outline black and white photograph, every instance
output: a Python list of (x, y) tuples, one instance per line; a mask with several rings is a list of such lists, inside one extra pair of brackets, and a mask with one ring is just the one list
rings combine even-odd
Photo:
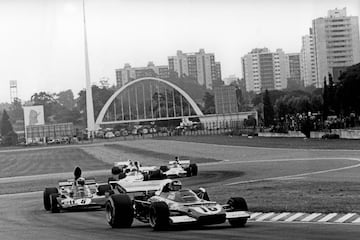
[(360, 234), (360, 4), (358, 0), (117, 0), (0, 0), (0, 240), (33, 240), (176, 239), (180, 240), (225, 239), (288, 240), (359, 240)]

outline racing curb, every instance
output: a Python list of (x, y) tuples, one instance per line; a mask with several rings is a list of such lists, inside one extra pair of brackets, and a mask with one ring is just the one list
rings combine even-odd
[(328, 223), (359, 224), (360, 226), (360, 214), (356, 213), (313, 213), (291, 212), (284, 212), (280, 213), (270, 212), (265, 213), (261, 212), (254, 212), (250, 214), (250, 221), (257, 222), (292, 222), (315, 223)]

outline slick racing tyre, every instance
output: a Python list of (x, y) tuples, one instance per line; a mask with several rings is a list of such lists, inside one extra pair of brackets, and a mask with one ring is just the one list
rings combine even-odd
[(170, 213), (168, 205), (164, 202), (154, 202), (152, 203), (151, 203), (149, 215), (149, 222), (151, 226), (154, 230), (163, 230), (169, 227), (169, 219)]
[[(227, 203), (231, 207), (232, 211), (248, 211), (248, 207), (246, 202), (244, 198), (238, 197), (232, 197), (234, 198), (230, 198)], [(247, 218), (239, 218), (235, 219), (229, 219), (229, 222), (231, 226), (236, 227), (241, 227), (245, 226), (246, 222), (247, 222)]]
[(196, 164), (190, 164), (188, 168), (185, 169), (185, 170), (187, 173), (187, 177), (196, 176), (198, 172), (198, 168)]
[(111, 188), (112, 187), (108, 184), (103, 184), (105, 185), (100, 185), (98, 186), (98, 190), (97, 195), (102, 196), (104, 196), (106, 192), (110, 192)]
[(115, 166), (113, 168), (112, 166), (111, 173), (114, 175), (118, 175), (123, 172), (122, 169), (118, 168), (120, 167)]
[(117, 195), (112, 195), (107, 202), (105, 206), (106, 216), (107, 221), (112, 228), (126, 228), (131, 227), (133, 221), (134, 215), (134, 211), (132, 202), (129, 196), (125, 194), (115, 194)]
[(51, 212), (54, 213), (59, 213), (60, 211), (59, 202), (58, 204), (57, 197), (60, 195), (57, 193), (52, 193), (50, 196), (51, 208)]
[(190, 164), (191, 176), (197, 176), (198, 172), (198, 166), (195, 164)]
[(163, 172), (165, 172), (169, 170), (168, 166), (160, 166), (160, 170)]
[(44, 208), (46, 211), (50, 211), (51, 209), (51, 204), (50, 195), (54, 193), (58, 193), (58, 192), (57, 188), (45, 188), (44, 192), (43, 193), (43, 202)]
[(159, 169), (151, 172), (149, 178), (150, 176), (150, 180), (159, 180), (163, 179), (162, 176), (162, 174), (160, 170)]

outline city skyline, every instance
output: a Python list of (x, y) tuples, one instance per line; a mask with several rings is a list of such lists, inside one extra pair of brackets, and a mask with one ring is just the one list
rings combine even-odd
[[(86, 5), (91, 81), (98, 82), (104, 77), (109, 78), (112, 85), (116, 83), (115, 69), (123, 67), (126, 62), (135, 67), (146, 66), (150, 60), (156, 65), (167, 65), (168, 56), (175, 56), (177, 49), (186, 52), (195, 52), (201, 48), (216, 55), (216, 61), (221, 62), (223, 79), (232, 74), (242, 77), (241, 57), (255, 48), (268, 47), (272, 52), (281, 47), (285, 53), (301, 52), (301, 37), (307, 34), (313, 19), (326, 16), (329, 9), (347, 7), (348, 16), (359, 16), (360, 6), (359, 1), (303, 1), (299, 3), (281, 0), (268, 2), (264, 0), (246, 1), (225, 0), (221, 1), (211, 1), (199, 0), (195, 1), (135, 0), (110, 1), (87, 0)], [(57, 1), (35, 0), (31, 1), (19, 0), (5, 0), (0, 2), (0, 32), (3, 37), (0, 41), (0, 61), (1, 65), (0, 72), (0, 102), (10, 102), (10, 80), (18, 80), (18, 97), (27, 101), (33, 93), (40, 91), (55, 92), (72, 89), (75, 95), (85, 87), (81, 0), (61, 0)]]

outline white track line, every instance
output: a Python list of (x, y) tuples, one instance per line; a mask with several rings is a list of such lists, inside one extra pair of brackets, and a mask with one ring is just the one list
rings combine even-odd
[(355, 215), (357, 214), (355, 213), (349, 213), (340, 218), (335, 221), (337, 223), (342, 223), (349, 219)]
[[(290, 175), (284, 176), (275, 177), (259, 179), (249, 180), (245, 181), (241, 181), (230, 183), (225, 184), (226, 186), (230, 186), (240, 184), (252, 183), (256, 182), (274, 180), (282, 180), (288, 178), (300, 177), (312, 175), (327, 173), (337, 171), (347, 170), (350, 169), (360, 167), (360, 163), (354, 165), (345, 167), (337, 168), (326, 170), (310, 172), (299, 174)], [(345, 160), (349, 160), (360, 161), (360, 159), (352, 158), (341, 158), (339, 159)]]
[(360, 217), (355, 220), (351, 222), (353, 223), (360, 223)]
[(313, 213), (301, 220), (303, 222), (308, 222), (320, 216), (321, 215), (323, 214), (321, 213)]

